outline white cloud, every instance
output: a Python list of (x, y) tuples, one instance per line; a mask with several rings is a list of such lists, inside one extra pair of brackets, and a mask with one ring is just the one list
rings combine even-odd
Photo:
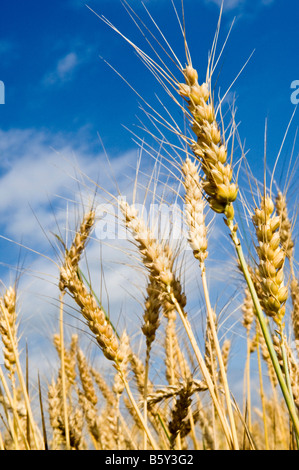
[[(18, 242), (22, 239), (25, 245), (46, 255), (54, 261), (28, 251), (25, 268), (19, 283), (19, 306), (21, 318), (20, 332), (22, 336), (21, 346), (24, 350), (24, 341), (28, 342), (31, 370), (48, 376), (54, 369), (48, 366), (55, 363), (56, 355), (51, 343), (52, 334), (59, 329), (59, 294), (58, 283), (59, 269), (55, 262), (59, 262), (41, 228), (55, 241), (50, 231), (59, 233), (49, 203), (61, 202), (55, 209), (55, 216), (64, 238), (72, 239), (74, 230), (82, 212), (81, 196), (85, 202), (94, 198), (95, 185), (86, 178), (81, 184), (80, 170), (104, 187), (108, 191), (117, 195), (117, 189), (113, 179), (115, 175), (120, 192), (130, 199), (134, 181), (137, 151), (133, 151), (112, 160), (110, 169), (101, 151), (96, 155), (75, 139), (48, 134), (33, 129), (25, 130), (0, 131), (0, 163), (2, 167), (0, 175), (0, 213), (1, 233)], [(100, 242), (95, 232), (94, 237), (88, 245), (86, 252), (88, 267), (83, 263), (82, 268), (85, 274), (92, 279), (93, 287), (98, 296), (102, 296), (104, 306), (108, 309), (114, 324), (122, 331), (124, 326), (133, 333), (132, 338), (140, 338), (143, 310), (141, 305), (145, 278), (140, 270), (139, 256), (129, 240), (110, 239)], [(182, 253), (184, 276), (189, 276), (185, 288), (192, 313), (190, 321), (196, 323), (197, 333), (201, 334), (198, 324), (205, 321), (201, 316), (198, 284), (200, 277), (199, 268), (190, 251)], [(83, 342), (83, 348), (91, 346), (93, 340), (71, 300), (67, 297), (64, 317), (66, 337), (70, 336), (75, 331)], [(219, 262), (218, 258), (213, 264), (211, 283), (215, 282)], [(0, 239), (1, 248), (10, 251), (11, 243)], [(209, 250), (217, 242), (216, 231), (214, 226)], [(96, 204), (107, 200), (99, 188)], [(142, 193), (146, 192), (142, 182), (142, 170), (139, 182), (142, 188), (139, 201), (143, 201)], [(3, 281), (8, 285), (10, 275), (4, 273)], [(32, 212), (31, 206), (39, 220), (41, 227)], [(65, 209), (69, 198), (69, 212)], [(56, 195), (62, 196), (57, 200)]]
[(70, 52), (72, 53), (67, 54), (64, 58), (60, 59), (57, 65), (57, 70), (56, 72), (59, 78), (63, 80), (70, 74), (72, 73), (74, 69), (78, 64), (79, 61), (77, 56), (74, 52)]
[(78, 56), (75, 52), (71, 52), (57, 61), (56, 67), (54, 71), (48, 73), (44, 78), (44, 83), (51, 85), (55, 83), (59, 83), (67, 81), (71, 79), (76, 69), (80, 64), (80, 60)]
[[(72, 137), (70, 145), (68, 138), (30, 129), (24, 130), (12, 129), (8, 131), (0, 131), (0, 233), (4, 238), (0, 238), (1, 262), (6, 263), (6, 257), (10, 259), (20, 241), (24, 246), (21, 255), (21, 265), (25, 257), (24, 270), (19, 282), (19, 306), (21, 322), (22, 346), (28, 341), (32, 364), (37, 363), (39, 370), (47, 370), (49, 357), (48, 352), (51, 345), (51, 336), (58, 328), (58, 266), (59, 260), (50, 243), (58, 241), (51, 232), (58, 234), (61, 230), (63, 238), (72, 239), (76, 225), (82, 214), (82, 203), (86, 204), (93, 200), (96, 187), (88, 178), (98, 181), (108, 191), (116, 193), (116, 189), (111, 172), (113, 171), (120, 188), (129, 186), (127, 177), (134, 168), (136, 157), (135, 151), (122, 155), (111, 162), (112, 169), (109, 169), (99, 143), (99, 153), (95, 154)], [(125, 296), (128, 304), (133, 302), (133, 298), (126, 294), (122, 287), (128, 278), (133, 281), (134, 273), (128, 271), (122, 251), (116, 247), (117, 240), (113, 247), (113, 242), (103, 245), (103, 261), (108, 289), (109, 303), (114, 320), (117, 321)], [(100, 296), (102, 272), (101, 264), (100, 243), (95, 237), (88, 247), (88, 268), (85, 272), (91, 274), (96, 292)], [(1, 273), (2, 281), (7, 287), (17, 275), (18, 261), (17, 255), (10, 270), (2, 268)], [(75, 324), (76, 331), (85, 327), (78, 321), (73, 321), (71, 314), (81, 318), (71, 307), (66, 306), (65, 324)], [(99, 189), (96, 204), (106, 199)], [(85, 338), (90, 342), (91, 336), (81, 335)], [(136, 280), (136, 285), (140, 280), (140, 275)], [(45, 233), (49, 236), (50, 241), (46, 239)], [(55, 206), (53, 215), (51, 205)], [(87, 175), (85, 180), (81, 172)], [(73, 305), (68, 298), (67, 303)]]
[(206, 0), (208, 4), (209, 3), (214, 3), (220, 6), (221, 6), (223, 2), (223, 6), (224, 10), (230, 10), (234, 9), (238, 7), (243, 7), (246, 2), (246, 0), (223, 0), (225, 1), (219, 0)]
[[(48, 134), (42, 131), (13, 129), (7, 131), (0, 131), (0, 223), (8, 236), (18, 240), (23, 237), (41, 243), (41, 234), (37, 231), (38, 225), (32, 212), (33, 210), (45, 230), (52, 226), (49, 220), (51, 211), (50, 204), (65, 208), (67, 203), (65, 198), (75, 201), (85, 192), (85, 198), (92, 198), (95, 190), (94, 184), (90, 182), (79, 183), (83, 172), (95, 181), (99, 180), (99, 184), (105, 184), (105, 190), (115, 191), (115, 185), (111, 171), (113, 171), (117, 178), (125, 179), (125, 167), (137, 157), (135, 152), (125, 154), (114, 160), (113, 170), (109, 170), (106, 158), (102, 152), (99, 142), (99, 151), (97, 155), (86, 146), (81, 143), (82, 135), (77, 141), (75, 136), (66, 137)], [(127, 170), (127, 174), (133, 170)]]
[(224, 11), (228, 11), (235, 10), (244, 11), (242, 10), (246, 9), (247, 5), (252, 5), (250, 4), (256, 3), (257, 6), (265, 6), (269, 5), (275, 1), (273, 0), (264, 0), (260, 1), (252, 0), (206, 0), (206, 3), (212, 3), (216, 4), (220, 7), (223, 2), (223, 7)]

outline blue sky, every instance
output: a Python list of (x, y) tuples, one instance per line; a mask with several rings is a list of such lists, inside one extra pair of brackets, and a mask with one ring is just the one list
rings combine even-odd
[[(150, 83), (148, 75), (136, 60), (132, 51), (87, 8), (84, 1), (70, 0), (48, 2), (11, 0), (2, 2), (0, 24), (0, 76), (6, 87), (6, 105), (1, 107), (1, 129), (5, 131), (12, 129), (42, 129), (53, 134), (74, 135), (85, 130), (88, 134), (89, 142), (96, 140), (95, 135), (97, 131), (101, 133), (107, 146), (118, 150), (131, 146), (130, 138), (120, 124), (132, 125), (137, 110), (136, 99), (126, 86), (105, 64), (98, 56), (104, 57), (140, 90), (139, 79), (142, 73), (143, 90)], [(234, 89), (238, 96), (239, 119), (243, 122), (242, 135), (248, 139), (251, 147), (260, 148), (265, 117), (269, 116), (269, 128), (275, 144), (279, 143), (284, 128), (293, 110), (290, 100), (290, 83), (298, 77), (298, 31), (299, 9), (296, 0), (248, 1), (227, 0), (223, 24), (222, 39), (233, 17), (238, 17), (224, 57), (221, 73), (221, 85), (223, 89), (233, 79), (251, 53), (255, 48), (255, 54)], [(185, 5), (189, 40), (195, 65), (205, 67), (207, 53), (213, 36), (218, 12), (218, 0), (186, 1)], [(140, 41), (140, 36), (118, 0), (92, 0), (87, 4), (98, 13), (106, 16), (122, 30), (136, 41)], [(174, 46), (181, 49), (181, 40), (169, 0), (149, 0), (145, 3), (159, 23)], [(130, 2), (138, 12), (143, 13), (139, 0)]]
[[(134, 128), (140, 113), (137, 96), (104, 61), (108, 61), (125, 79), (151, 102), (155, 103), (154, 92), (163, 97), (159, 86), (128, 45), (102, 22), (81, 0), (26, 1), (10, 0), (1, 3), (0, 29), (0, 79), (5, 83), (5, 104), (0, 106), (0, 170), (2, 177), (2, 190), (5, 194), (0, 205), (3, 234), (20, 239), (30, 235), (34, 222), (28, 222), (23, 234), (20, 228), (23, 221), (22, 214), (29, 215), (29, 204), (38, 213), (42, 208), (46, 216), (46, 200), (56, 192), (64, 192), (57, 180), (57, 171), (42, 162), (55, 162), (55, 151), (62, 155), (75, 153), (78, 159), (83, 158), (86, 164), (96, 165), (96, 158), (101, 158), (101, 147), (96, 133), (100, 134), (111, 159), (137, 148), (125, 127)], [(295, 106), (291, 102), (291, 83), (299, 78), (298, 53), (298, 32), (299, 8), (296, 1), (270, 0), (226, 0), (219, 44), (223, 43), (234, 16), (236, 21), (219, 67), (219, 85), (224, 93), (254, 50), (253, 56), (232, 89), (237, 98), (237, 120), (240, 124), (239, 131), (253, 169), (261, 178), (265, 120), (268, 119), (268, 165), (272, 167)], [(208, 51), (211, 45), (218, 17), (220, 0), (185, 1), (187, 34), (194, 65), (204, 77)], [(146, 0), (145, 4), (160, 26), (181, 60), (184, 61), (183, 46), (177, 23), (170, 0)], [(119, 0), (91, 0), (88, 4), (97, 14), (105, 16), (136, 43), (144, 46), (143, 39)], [(288, 159), (298, 121), (298, 112), (294, 119), (277, 174), (287, 166), (283, 159)], [(146, 14), (140, 0), (131, 0), (130, 4), (145, 19)], [(11, 210), (19, 219), (20, 223), (11, 224)], [(9, 257), (10, 250), (5, 243), (5, 256)]]
[[(134, 87), (147, 98), (155, 103), (154, 93), (162, 94), (158, 85), (128, 45), (86, 7), (85, 2), (98, 14), (106, 17), (135, 42), (143, 47), (143, 39), (118, 0), (42, 0), (2, 0), (0, 8), (0, 79), (5, 83), (5, 104), (0, 106), (0, 230), (3, 236), (37, 249), (46, 250), (48, 242), (41, 229), (54, 229), (50, 203), (54, 205), (75, 194), (76, 183), (70, 176), (72, 169), (69, 163), (74, 157), (82, 170), (95, 179), (99, 175), (103, 180), (105, 160), (98, 137), (98, 132), (112, 161), (117, 162), (116, 171), (121, 180), (126, 172), (126, 163), (134, 164), (136, 146), (129, 132), (123, 126), (134, 128), (140, 113), (137, 96), (104, 61), (108, 61)], [(237, 120), (240, 124), (239, 131), (249, 153), (248, 158), (254, 171), (262, 178), (265, 119), (268, 119), (268, 165), (272, 167), (294, 108), (291, 98), (291, 83), (299, 78), (298, 43), (299, 8), (297, 0), (225, 0), (220, 43), (225, 39), (233, 18), (237, 18), (219, 67), (219, 85), (225, 92), (253, 51), (253, 56), (232, 89), (237, 98)], [(219, 14), (219, 0), (185, 0), (187, 35), (194, 65), (203, 77)], [(180, 57), (184, 62), (183, 45), (170, 0), (145, 0), (145, 4)], [(5, 283), (10, 275), (6, 265), (16, 266), (18, 247), (5, 240), (0, 241), (0, 254), (4, 265), (1, 272)], [(277, 173), (277, 178), (285, 170), (299, 119), (296, 113)], [(147, 17), (139, 0), (129, 1), (138, 14)], [(35, 272), (46, 270), (40, 259), (34, 266)], [(57, 215), (58, 221), (62, 223), (65, 212)]]

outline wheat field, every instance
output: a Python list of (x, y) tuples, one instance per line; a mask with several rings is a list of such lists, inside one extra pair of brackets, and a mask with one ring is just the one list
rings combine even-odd
[[(235, 104), (217, 93), (215, 85), (224, 44), (218, 45), (222, 10), (206, 65), (194, 63), (188, 45), (183, 11), (173, 3), (186, 56), (179, 60), (152, 17), (151, 31), (125, 0), (124, 7), (147, 38), (152, 54), (146, 53), (105, 18), (99, 15), (100, 25), (121, 36), (157, 81), (165, 95), (165, 101), (158, 106), (146, 100), (136, 91), (144, 117), (133, 137), (140, 155), (126, 193), (120, 191), (116, 180), (114, 194), (87, 174), (88, 188), (80, 187), (81, 203), (74, 206), (76, 222), (65, 239), (60, 233), (53, 235), (58, 255), (55, 260), (58, 322), (49, 339), (57, 354), (57, 370), (49, 372), (47, 380), (31, 369), (30, 354), (19, 346), (22, 331), (19, 324), (18, 281), (2, 289), (0, 304), (0, 331), (4, 361), (0, 368), (0, 450), (196, 451), (201, 450), (299, 450), (299, 285), (296, 252), (296, 198), (289, 204), (288, 190), (296, 177), (296, 155), (289, 154), (289, 169), (286, 180), (278, 184), (275, 172), (277, 161), (269, 173), (265, 157), (263, 181), (259, 181), (251, 171), (238, 129)], [(99, 212), (100, 201), (104, 201), (109, 213), (109, 222), (122, 233), (114, 241), (129, 277), (122, 287), (134, 296), (134, 321), (117, 322), (118, 318), (130, 318), (130, 308), (124, 304), (123, 311), (112, 312), (105, 296), (98, 289), (102, 261), (89, 259), (89, 247), (101, 244), (99, 235), (104, 215)], [(68, 327), (69, 311), (82, 323), (80, 329)], [(238, 368), (238, 388), (230, 365), (239, 361)], [(94, 279), (88, 265), (96, 263), (98, 272)], [(230, 292), (224, 308), (221, 302), (227, 288)], [(90, 354), (90, 343), (95, 350), (96, 360)], [(101, 250), (109, 249), (102, 243)]]

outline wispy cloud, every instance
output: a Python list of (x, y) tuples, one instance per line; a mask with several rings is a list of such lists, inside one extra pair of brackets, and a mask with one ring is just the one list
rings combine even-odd
[[(41, 235), (37, 233), (37, 227), (33, 211), (45, 229), (49, 228), (49, 214), (52, 205), (57, 205), (57, 201), (63, 201), (63, 197), (75, 201), (80, 191), (87, 192), (87, 186), (80, 182), (83, 178), (79, 173), (84, 171), (89, 178), (100, 179), (104, 177), (107, 191), (112, 189), (109, 184), (114, 184), (107, 174), (107, 161), (103, 154), (99, 143), (99, 152), (96, 154), (74, 136), (55, 135), (34, 129), (12, 129), (8, 131), (0, 131), (0, 223), (4, 229), (6, 234), (15, 239), (25, 237), (36, 242)], [(115, 160), (116, 166), (113, 171), (120, 177), (124, 167), (134, 156), (128, 153)], [(90, 182), (90, 198), (95, 190), (94, 184)], [(60, 206), (66, 207), (66, 202), (60, 202)], [(14, 218), (10, 217), (13, 212)]]
[(55, 70), (47, 74), (44, 78), (44, 83), (49, 84), (59, 83), (64, 82), (69, 80), (73, 77), (75, 69), (77, 68), (80, 62), (78, 57), (76, 53), (71, 52), (62, 58), (58, 60)]
[(11, 52), (14, 48), (14, 43), (8, 40), (2, 40), (4, 39), (0, 40), (0, 54), (1, 56)]
[[(48, 352), (51, 347), (51, 335), (57, 327), (58, 298), (59, 294), (58, 283), (59, 270), (55, 262), (59, 263), (56, 239), (54, 233), (61, 235), (64, 240), (73, 238), (75, 229), (84, 209), (94, 200), (96, 191), (99, 193), (95, 202), (96, 206), (106, 200), (106, 192), (102, 197), (93, 180), (110, 192), (116, 192), (114, 176), (120, 188), (128, 187), (128, 174), (134, 170), (135, 151), (121, 155), (112, 162), (110, 168), (99, 144), (99, 152), (95, 153), (72, 136), (55, 135), (34, 129), (12, 129), (8, 131), (0, 131), (0, 234), (0, 248), (2, 252), (1, 280), (7, 286), (18, 274), (19, 264), (18, 253), (21, 245), (21, 263), (25, 265), (18, 286), (20, 318), (22, 335), (30, 343), (33, 363), (41, 357), (45, 358), (39, 364), (38, 370), (47, 369), (50, 356)], [(95, 234), (87, 250), (88, 272), (95, 283), (95, 290), (99, 294), (100, 285), (97, 281), (103, 277), (103, 267), (107, 267), (107, 281), (109, 297), (113, 292), (113, 298), (108, 298), (111, 311), (116, 312), (116, 321), (123, 305), (125, 292), (121, 287), (127, 277), (133, 282), (133, 274), (124, 263), (122, 250), (115, 247), (118, 240), (104, 242), (103, 256), (101, 257), (99, 240)], [(72, 324), (72, 317), (77, 314), (72, 306), (72, 301), (68, 299), (66, 310), (66, 324)], [(11, 265), (9, 269), (2, 267), (8, 258)], [(83, 324), (74, 320), (73, 324), (82, 330)], [(133, 298), (127, 294), (127, 302), (133, 302)], [(13, 252), (17, 253), (15, 260), (11, 261)]]
[(241, 11), (245, 10), (248, 5), (252, 6), (255, 2), (257, 6), (265, 6), (269, 5), (275, 1), (276, 0), (258, 0), (260, 1), (252, 0), (206, 0), (206, 3), (212, 3), (216, 4), (220, 7), (223, 2), (223, 7), (224, 11), (228, 11), (237, 10)]
[(223, 2), (223, 6), (224, 10), (231, 10), (242, 7), (244, 6), (247, 0), (206, 0), (206, 3), (214, 3), (220, 6), (221, 6)]
[[(59, 269), (55, 262), (60, 264), (54, 232), (67, 240), (69, 245), (82, 212), (82, 207), (95, 199), (96, 208), (110, 201), (110, 194), (117, 196), (118, 190), (131, 201), (134, 185), (137, 151), (132, 151), (112, 159), (110, 167), (99, 145), (99, 153), (95, 154), (75, 138), (71, 139), (62, 135), (54, 135), (33, 129), (12, 129), (8, 132), (0, 131), (0, 214), (1, 234), (25, 245), (29, 250), (23, 247), (21, 259), (26, 254), (25, 269), (20, 279), (18, 292), (20, 296), (19, 309), (21, 313), (23, 338), (31, 345), (31, 361), (40, 370), (49, 371), (48, 362), (55, 358), (55, 350), (51, 357), (51, 335), (57, 330), (59, 322), (59, 291), (58, 287)], [(136, 335), (140, 331), (144, 285), (146, 278), (137, 251), (133, 250), (131, 240), (118, 237), (101, 240), (96, 227), (86, 251), (86, 263), (82, 265), (83, 272), (92, 279), (94, 289), (109, 312), (113, 322), (122, 331), (124, 327)], [(190, 250), (183, 250), (182, 255), (182, 266), (191, 274), (191, 280), (186, 289), (189, 305), (198, 300), (198, 288), (194, 270), (197, 263)], [(68, 297), (65, 312), (65, 323), (72, 326), (71, 331), (82, 332), (82, 340), (91, 342), (91, 338), (74, 304)], [(139, 201), (143, 203), (147, 177), (142, 170), (138, 178), (138, 189)], [(214, 226), (209, 249), (217, 242), (218, 234)], [(13, 243), (1, 240), (0, 247), (8, 246), (8, 252)], [(2, 279), (7, 285), (10, 277), (3, 269)], [(215, 282), (218, 267), (219, 259), (210, 281)], [(47, 256), (32, 254), (31, 249)], [(98, 188), (91, 180), (100, 182)], [(160, 188), (155, 188), (155, 194), (159, 194)], [(196, 318), (201, 312), (194, 311)], [(149, 195), (147, 205), (152, 201)], [(180, 239), (173, 243), (181, 243)]]
[(76, 52), (71, 52), (66, 55), (60, 59), (58, 61), (54, 70), (46, 74), (43, 80), (45, 84), (51, 85), (57, 83), (62, 83), (71, 80), (73, 77), (76, 69), (77, 69), (81, 62)]
[(96, 46), (87, 42), (79, 36), (74, 36), (70, 37), (67, 37), (63, 39), (57, 37), (57, 41), (52, 44), (51, 54), (54, 54), (55, 60), (54, 65), (51, 66), (42, 79), (43, 84), (47, 86), (52, 85), (57, 85), (67, 83), (74, 79), (78, 79), (77, 73), (91, 60), (94, 61), (98, 56), (96, 50)]
[(10, 68), (13, 63), (18, 63), (19, 57), (19, 45), (13, 40), (9, 39), (5, 38), (7, 39), (0, 39), (0, 50), (1, 70), (1, 74), (5, 67), (9, 67)]
[(73, 52), (71, 52), (64, 57), (58, 61), (56, 72), (57, 75), (59, 79), (64, 80), (70, 76), (78, 65), (79, 64), (79, 60), (77, 54)]

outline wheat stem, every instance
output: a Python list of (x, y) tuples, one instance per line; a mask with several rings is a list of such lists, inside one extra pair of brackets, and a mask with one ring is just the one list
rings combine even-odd
[(131, 403), (141, 423), (149, 441), (153, 449), (154, 450), (158, 450), (159, 448), (148, 427), (142, 415), (134, 398), (126, 378), (121, 368), (118, 368), (120, 375), (125, 387), (127, 393)]
[(239, 447), (236, 428), (232, 407), (230, 395), (229, 384), (228, 386), (227, 376), (220, 347), (216, 330), (215, 325), (213, 313), (211, 305), (210, 300), (206, 277), (206, 272), (204, 262), (201, 262), (201, 274), (204, 293), (208, 316), (211, 330), (213, 338), (220, 369), (222, 379), (225, 393), (227, 408), (232, 432), (232, 436), (234, 444), (234, 448), (236, 451)]
[[(292, 388), (289, 370), (288, 362), (285, 344), (285, 338), (283, 334), (283, 332), (280, 332), (281, 341), (280, 342), (281, 351), (283, 362), (284, 373), (285, 373), (286, 382), (290, 395), (293, 406), (295, 409), (294, 396), (293, 398)], [(297, 448), (299, 451), (299, 437), (297, 433), (295, 433)]]
[(258, 341), (257, 348), (258, 368), (259, 374), (260, 390), (260, 394), (262, 406), (262, 412), (263, 420), (264, 434), (265, 446), (265, 450), (269, 450), (268, 430), (267, 427), (267, 419), (266, 415), (265, 398), (264, 391), (262, 373), (261, 361), (260, 346)]
[(66, 391), (66, 380), (65, 365), (64, 344), (64, 340), (63, 317), (63, 299), (66, 291), (62, 291), (60, 295), (60, 316), (59, 320), (60, 334), (60, 349), (61, 371), (62, 393), (63, 406), (64, 418), (65, 433), (66, 445), (66, 450), (70, 450), (71, 446), (70, 445), (70, 438), (68, 418), (67, 402)]
[(242, 270), (249, 289), (252, 297), (257, 316), (270, 356), (284, 398), (291, 418), (294, 425), (295, 432), (299, 437), (299, 421), (298, 416), (290, 395), (282, 372), (280, 366), (267, 325), (253, 282), (250, 275), (241, 244), (237, 236), (235, 228), (232, 221), (227, 224), (231, 233), (231, 237), (235, 247)]
[(247, 394), (246, 392), (247, 413), (247, 418), (248, 428), (251, 433), (252, 428), (251, 407), (251, 398), (250, 377), (250, 362), (251, 350), (250, 352), (251, 346), (250, 342), (251, 343), (249, 335), (249, 331), (247, 334), (247, 351), (246, 368), (245, 372), (246, 376), (246, 386)]
[[(10, 391), (3, 372), (1, 366), (0, 367), (0, 378), (4, 389), (5, 395), (7, 398), (13, 414), (14, 420), (17, 425), (17, 427), (19, 430), (24, 443), (26, 450), (30, 450), (29, 444), (25, 435), (19, 418), (18, 413), (14, 405), (14, 401), (12, 396), (11, 395)], [(15, 427), (11, 422), (10, 417), (8, 417), (9, 422), (9, 426), (11, 431), (12, 436), (14, 436), (14, 442), (17, 450), (19, 448), (18, 443), (18, 439), (16, 435), (16, 431)]]
[[(147, 418), (148, 413), (147, 404), (148, 386), (149, 370), (149, 365), (150, 351), (147, 347), (146, 356), (145, 366), (144, 377), (144, 382), (143, 397), (144, 415), (144, 419), (146, 426), (147, 424)], [(144, 450), (147, 450), (147, 435), (144, 429)]]
[(28, 417), (33, 433), (34, 442), (37, 450), (39, 447), (37, 436), (37, 430), (33, 415), (29, 398), (25, 381), (23, 375), (21, 365), (19, 359), (19, 355), (17, 347), (13, 333), (12, 333), (7, 314), (6, 309), (3, 309), (3, 315), (5, 319), (7, 327), (8, 334), (11, 340), (11, 347), (15, 358), (15, 362), (18, 376), (20, 384), (23, 394), (26, 408), (28, 415)]
[(171, 291), (169, 289), (169, 295), (178, 312), (184, 327), (193, 349), (204, 378), (206, 382), (214, 404), (225, 434), (229, 446), (232, 450), (234, 447), (233, 440), (229, 426), (221, 408), (215, 392), (214, 385), (211, 379), (210, 375), (196, 341), (190, 324), (186, 316), (182, 310), (179, 304)]

